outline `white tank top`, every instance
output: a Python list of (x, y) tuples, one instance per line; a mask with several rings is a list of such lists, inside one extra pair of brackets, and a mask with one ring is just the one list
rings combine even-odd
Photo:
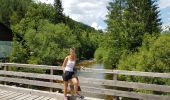
[(68, 58), (67, 63), (65, 69), (65, 71), (68, 71), (73, 72), (73, 69), (75, 65), (75, 61), (71, 61), (69, 57)]

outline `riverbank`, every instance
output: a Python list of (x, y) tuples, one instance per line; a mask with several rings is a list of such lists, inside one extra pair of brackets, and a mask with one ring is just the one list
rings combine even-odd
[(88, 67), (88, 65), (95, 64), (97, 63), (96, 59), (92, 58), (94, 59), (86, 60), (80, 60), (77, 64), (76, 66), (79, 66), (77, 67), (81, 66)]

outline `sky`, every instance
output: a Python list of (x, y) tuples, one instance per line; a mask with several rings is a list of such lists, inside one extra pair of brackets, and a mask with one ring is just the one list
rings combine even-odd
[[(107, 26), (104, 20), (106, 19), (107, 12), (108, 12), (106, 7), (108, 6), (109, 1), (113, 1), (111, 0), (61, 0), (63, 5), (65, 15), (66, 15), (73, 19), (77, 21), (82, 22), (86, 24), (95, 28), (96, 29), (102, 29), (102, 30), (106, 29)], [(170, 0), (158, 0), (158, 4), (160, 12), (160, 17), (162, 20), (163, 24), (162, 26), (164, 30), (166, 30), (166, 26), (170, 26)], [(43, 2), (50, 4), (53, 4), (54, 0), (37, 0)]]

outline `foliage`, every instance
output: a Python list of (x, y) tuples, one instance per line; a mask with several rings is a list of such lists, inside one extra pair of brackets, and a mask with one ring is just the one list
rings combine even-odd
[[(72, 33), (72, 32), (68, 27), (63, 24), (59, 24), (55, 25), (48, 22), (50, 21), (45, 20), (41, 19), (43, 20), (39, 20), (39, 22), (36, 29), (34, 28), (35, 24), (37, 24), (35, 21), (31, 21), (29, 22), (24, 34), (22, 34), (23, 38), (23, 41), (19, 42), (24, 44), (21, 45), (27, 50), (24, 52), (20, 52), (21, 55), (18, 55), (17, 57), (20, 57), (23, 53), (26, 53), (28, 56), (24, 58), (26, 59), (27, 58), (24, 63), (28, 63), (45, 64), (55, 65), (59, 64), (68, 53), (68, 48), (70, 48), (72, 46), (76, 48), (80, 47), (79, 46), (79, 42), (75, 39), (75, 37)], [(18, 26), (14, 27), (15, 32), (16, 32), (20, 33), (25, 25), (21, 26), (19, 26), (23, 24), (21, 23)], [(27, 20), (23, 19), (21, 22), (26, 23), (24, 22), (26, 21), (27, 23)], [(16, 55), (14, 51), (14, 54), (12, 52), (12, 55)], [(11, 61), (15, 61), (13, 60), (11, 59)], [(19, 60), (18, 58), (17, 60)]]
[[(170, 49), (170, 34), (162, 34), (161, 36), (157, 38), (150, 35), (145, 35), (144, 40), (142, 47), (140, 47), (139, 52), (131, 53), (127, 54), (122, 56), (120, 62), (118, 66), (118, 69), (123, 70), (143, 71), (146, 72), (154, 72), (169, 73), (170, 69)], [(165, 79), (151, 78), (138, 78), (126, 77), (126, 80), (136, 81), (140, 81), (144, 82), (160, 84), (169, 84), (169, 81)]]
[(65, 18), (63, 12), (62, 4), (61, 0), (54, 0), (54, 8), (55, 10), (54, 21), (56, 24), (60, 23), (64, 23), (65, 22)]
[(109, 59), (107, 59), (103, 62), (109, 61), (112, 67), (116, 67), (119, 63), (121, 56), (129, 52), (138, 52), (138, 48), (141, 47), (143, 40), (143, 36), (147, 33), (157, 37), (159, 36), (160, 32), (161, 21), (158, 15), (159, 15), (158, 7), (155, 1), (151, 0), (141, 0), (137, 2), (134, 0), (113, 0), (115, 1), (109, 3), (108, 10), (109, 10), (106, 21), (108, 26), (107, 31), (107, 32), (104, 37), (104, 39), (100, 44), (100, 48), (104, 48), (108, 53), (106, 53), (105, 57)]
[[(93, 57), (95, 51), (98, 46), (100, 39), (100, 37), (102, 33), (98, 32), (93, 28), (89, 26), (79, 22), (77, 22), (68, 17), (63, 14), (62, 2), (59, 0), (55, 0), (55, 1), (54, 5), (47, 4), (43, 3), (37, 3), (31, 0), (13, 0), (17, 2), (15, 2), (11, 1), (7, 2), (3, 0), (1, 1), (0, 1), (3, 5), (4, 6), (0, 7), (3, 13), (8, 15), (7, 18), (9, 19), (5, 19), (4, 20), (5, 16), (0, 16), (0, 18), (3, 22), (5, 25), (6, 21), (9, 21), (8, 25), (12, 28), (14, 35), (14, 40), (10, 57), (10, 61), (13, 62), (21, 63), (40, 64), (57, 65), (61, 65), (65, 56), (68, 55), (68, 50), (71, 46), (76, 48), (76, 52), (78, 59), (84, 58), (85, 59), (89, 59)], [(7, 8), (12, 10), (8, 11), (7, 11), (1, 8)], [(0, 13), (0, 15), (4, 15), (1, 12)], [(12, 2), (14, 3), (12, 4), (8, 4)]]
[(69, 26), (72, 30), (75, 30), (75, 32), (80, 32), (80, 30), (83, 31), (85, 31), (89, 33), (93, 32), (97, 32), (96, 31), (94, 28), (87, 25), (81, 22), (78, 22), (72, 19), (68, 16), (66, 16), (65, 19), (65, 24)]
[(169, 72), (170, 70), (170, 62), (169, 64), (170, 58), (169, 60), (170, 52), (170, 34), (163, 34), (158, 38), (157, 39), (154, 37), (149, 35), (145, 35), (144, 40), (142, 47), (140, 47), (139, 52), (131, 53), (127, 55), (124, 55), (120, 61), (119, 67), (120, 69), (135, 70), (143, 71), (160, 72)]
[(15, 24), (17, 23), (24, 17), (29, 5), (32, 3), (32, 0), (0, 0), (0, 21), (2, 22), (7, 26), (11, 26), (11, 24)]

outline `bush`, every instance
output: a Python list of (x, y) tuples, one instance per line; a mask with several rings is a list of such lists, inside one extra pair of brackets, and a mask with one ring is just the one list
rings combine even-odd
[[(119, 62), (118, 69), (121, 70), (139, 71), (150, 72), (154, 72), (169, 73), (170, 71), (170, 34), (163, 34), (158, 37), (158, 38), (148, 35), (144, 36), (144, 39), (142, 47), (140, 47), (138, 52), (127, 54), (126, 54), (122, 56), (120, 61)], [(170, 81), (166, 79), (156, 78), (137, 77), (121, 77), (123, 80), (136, 81), (151, 83), (160, 84), (170, 84)]]
[[(58, 65), (62, 62), (64, 58), (68, 53), (69, 48), (72, 47), (78, 48), (80, 44), (79, 43), (76, 39), (75, 35), (73, 35), (71, 30), (67, 26), (63, 24), (59, 24), (55, 25), (50, 23), (46, 20), (39, 20), (37, 27), (37, 28), (32, 27), (37, 24), (33, 21), (32, 21), (28, 23), (29, 27), (28, 26), (24, 33), (22, 33), (23, 37), (23, 41), (18, 42), (16, 41), (14, 42), (13, 51), (11, 55), (11, 61), (13, 62), (30, 63), (39, 64)], [(13, 29), (17, 29), (15, 31), (21, 32), (24, 26), (19, 26), (21, 25), (17, 26)], [(24, 20), (21, 22), (25, 23), (26, 19), (24, 22)], [(23, 62), (20, 61), (24, 58)]]

